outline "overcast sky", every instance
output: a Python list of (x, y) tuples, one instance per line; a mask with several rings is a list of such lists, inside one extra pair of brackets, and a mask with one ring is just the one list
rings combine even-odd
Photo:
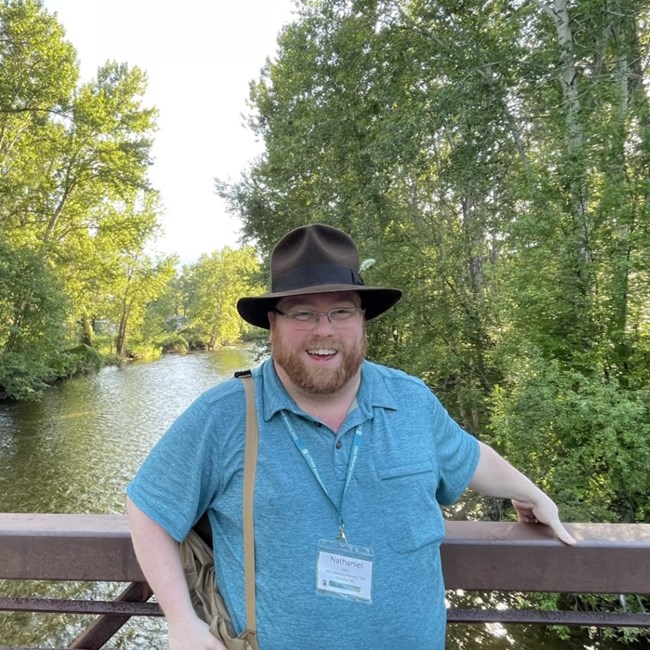
[(106, 60), (112, 59), (145, 69), (149, 80), (145, 104), (157, 106), (160, 114), (153, 152), (155, 162), (150, 172), (151, 182), (161, 193), (166, 210), (162, 222), (166, 234), (156, 245), (163, 253), (178, 253), (183, 261), (191, 261), (224, 245), (237, 246), (239, 222), (226, 213), (224, 204), (214, 193), (214, 177), (236, 180), (241, 170), (262, 150), (242, 124), (250, 80), (257, 79), (266, 59), (275, 55), (277, 36), (282, 27), (292, 19), (292, 0), (185, 0), (181, 2), (162, 2), (158, 0), (44, 0), (45, 9), (56, 13), (66, 32), (66, 37), (77, 49), (83, 81), (89, 80)]

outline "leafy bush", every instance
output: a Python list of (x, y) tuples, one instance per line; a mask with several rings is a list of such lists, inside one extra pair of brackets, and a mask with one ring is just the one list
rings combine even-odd
[[(508, 384), (497, 388), (492, 395), (491, 442), (512, 462), (555, 498), (565, 520), (600, 522), (646, 522), (650, 511), (650, 480), (647, 468), (650, 464), (650, 395), (648, 391), (626, 390), (603, 373), (587, 375), (562, 366), (557, 360), (546, 361), (533, 354), (511, 374)], [(600, 611), (643, 611), (649, 604), (640, 596), (619, 596), (576, 594), (527, 594), (522, 597), (527, 606)], [(647, 642), (649, 631), (629, 628), (600, 630), (601, 638), (618, 640), (630, 644)], [(566, 629), (556, 628), (555, 632), (561, 637), (567, 633)]]
[(47, 386), (44, 379), (50, 374), (51, 370), (48, 366), (38, 359), (32, 358), (20, 353), (5, 352), (0, 355), (0, 398), (5, 399), (25, 400), (36, 399)]
[(209, 349), (209, 341), (202, 333), (195, 328), (184, 329), (182, 335), (187, 342), (190, 350), (205, 350)]
[(55, 354), (50, 364), (52, 371), (51, 379), (67, 379), (78, 375), (96, 373), (104, 366), (104, 360), (101, 354), (97, 350), (90, 346), (81, 344), (73, 348)]
[(182, 354), (188, 351), (189, 345), (183, 336), (177, 333), (172, 333), (158, 341), (163, 353), (171, 353)]
[(0, 354), (0, 398), (20, 400), (37, 399), (45, 388), (56, 380), (67, 379), (77, 375), (98, 372), (104, 364), (103, 357), (94, 349), (84, 344), (62, 352), (56, 352), (49, 355), (40, 355), (32, 353), (6, 352)]
[(624, 390), (616, 381), (597, 374), (586, 376), (574, 370), (563, 368), (559, 362), (532, 358), (511, 379), (508, 389), (498, 388), (493, 392), (491, 427), (493, 444), (513, 463), (554, 496), (567, 518), (582, 521), (617, 522), (645, 522), (650, 512), (650, 398), (649, 392)]
[(150, 344), (131, 342), (128, 346), (125, 354), (121, 361), (127, 360), (140, 361), (152, 361), (158, 359), (161, 355), (161, 350), (159, 346)]

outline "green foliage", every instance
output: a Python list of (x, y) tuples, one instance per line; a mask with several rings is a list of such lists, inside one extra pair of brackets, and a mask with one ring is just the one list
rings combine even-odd
[(38, 254), (24, 248), (14, 248), (0, 240), (0, 348), (0, 396), (16, 399), (30, 399), (36, 397), (45, 386), (45, 380), (56, 374), (52, 366), (60, 346), (65, 345), (66, 298), (60, 283), (53, 272)]
[(649, 514), (650, 480), (647, 469), (650, 464), (650, 395), (648, 391), (625, 391), (614, 379), (606, 380), (599, 374), (589, 377), (577, 371), (563, 368), (558, 361), (547, 362), (533, 355), (509, 379), (508, 387), (496, 387), (492, 399), (493, 407), (491, 425), (493, 442), (508, 458), (557, 499), (568, 519), (580, 521), (647, 521)]
[(19, 353), (5, 352), (0, 355), (0, 399), (12, 399), (23, 400), (36, 399), (47, 386), (43, 378), (49, 374), (50, 370), (49, 366), (41, 359), (30, 357)]
[(164, 354), (165, 353), (170, 353), (181, 354), (186, 353), (189, 349), (189, 345), (186, 339), (181, 334), (173, 333), (161, 338), (158, 342)]
[(136, 342), (130, 341), (118, 358), (118, 366), (126, 361), (154, 361), (160, 358), (162, 351), (161, 347), (157, 344), (148, 344), (140, 342)]
[(194, 264), (185, 269), (182, 281), (186, 293), (185, 310), (188, 321), (184, 334), (192, 347), (206, 347), (210, 349), (239, 340), (248, 329), (247, 324), (240, 318), (236, 309), (237, 299), (243, 296), (263, 293), (263, 288), (258, 284), (259, 264), (251, 247), (234, 250), (226, 247), (209, 255), (204, 255)]
[(81, 344), (69, 349), (61, 352), (57, 352), (52, 361), (51, 366), (54, 378), (59, 379), (68, 379), (80, 374), (90, 374), (98, 372), (104, 365), (104, 359), (98, 351), (87, 345)]
[[(147, 261), (142, 252), (155, 236), (160, 209), (156, 193), (149, 188), (147, 173), (157, 110), (141, 106), (147, 77), (140, 69), (110, 61), (98, 69), (96, 78), (78, 87), (79, 72), (74, 47), (64, 39), (63, 27), (37, 0), (3, 0), (0, 4), (0, 171), (0, 357), (5, 358), (0, 383), (6, 394), (18, 398), (36, 395), (49, 380), (99, 366), (93, 353), (75, 344), (94, 344), (94, 324), (114, 318), (110, 326), (119, 329), (118, 354), (123, 354), (127, 333), (141, 325), (146, 304), (160, 291), (160, 283), (170, 276), (173, 260)], [(117, 301), (121, 312), (111, 314)]]
[(4, 325), (0, 331), (0, 350), (10, 353), (25, 353), (32, 349), (37, 356), (43, 352), (51, 352), (63, 340), (66, 309), (66, 298), (62, 289), (62, 284), (50, 266), (43, 260), (41, 255), (23, 247), (15, 248), (0, 239), (0, 322)]
[(38, 399), (42, 391), (55, 381), (68, 379), (77, 375), (97, 372), (104, 366), (104, 358), (95, 350), (83, 344), (69, 350), (44, 352), (37, 355), (38, 349), (31, 349), (24, 353), (8, 352), (0, 353), (0, 399), (27, 400)]

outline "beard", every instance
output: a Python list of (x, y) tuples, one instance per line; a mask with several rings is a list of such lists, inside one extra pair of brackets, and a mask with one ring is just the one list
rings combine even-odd
[[(274, 362), (284, 370), (293, 384), (308, 394), (326, 395), (335, 393), (348, 383), (358, 372), (366, 354), (367, 344), (365, 329), (359, 339), (348, 345), (337, 342), (315, 339), (299, 350), (293, 348), (286, 344), (282, 337), (274, 337), (272, 344), (272, 354)], [(328, 367), (310, 367), (304, 357), (304, 349), (314, 348), (323, 347), (336, 349), (342, 361), (336, 368)]]

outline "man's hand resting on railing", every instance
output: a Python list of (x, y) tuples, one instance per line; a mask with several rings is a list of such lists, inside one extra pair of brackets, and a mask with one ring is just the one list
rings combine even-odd
[(562, 524), (560, 520), (556, 504), (548, 497), (542, 493), (545, 498), (541, 504), (534, 504), (530, 502), (512, 499), (512, 503), (517, 513), (519, 521), (525, 523), (536, 523), (545, 524), (552, 528), (557, 538), (568, 545), (576, 545), (576, 541), (568, 532)]
[(527, 478), (494, 450), (481, 442), (479, 463), (469, 484), (472, 489), (487, 496), (511, 499), (516, 510), (520, 521), (527, 523), (540, 523), (550, 526), (559, 540), (569, 545), (575, 545), (576, 541), (568, 532), (561, 523), (556, 504)]
[(226, 646), (210, 633), (208, 625), (203, 621), (197, 617), (193, 620), (180, 622), (168, 621), (168, 637), (170, 650), (226, 650)]

